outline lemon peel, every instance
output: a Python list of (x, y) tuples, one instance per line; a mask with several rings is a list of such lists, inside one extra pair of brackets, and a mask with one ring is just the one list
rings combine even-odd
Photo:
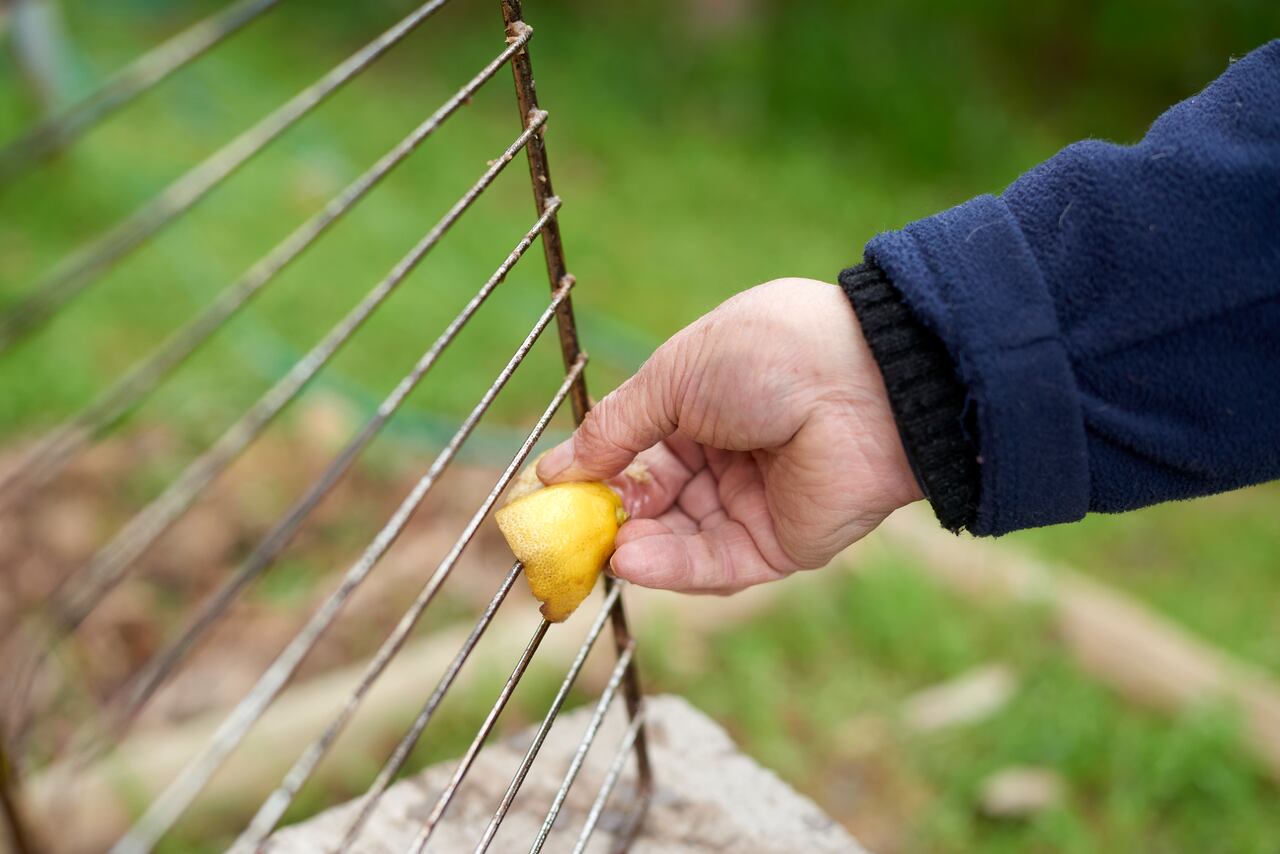
[(568, 618), (589, 594), (613, 551), (618, 528), (628, 517), (617, 493), (602, 482), (575, 482), (546, 486), (524, 494), (497, 511), (495, 518), (499, 528), (516, 557), (522, 562), (525, 576), (535, 597), (542, 603), (541, 613), (550, 622), (561, 622)]

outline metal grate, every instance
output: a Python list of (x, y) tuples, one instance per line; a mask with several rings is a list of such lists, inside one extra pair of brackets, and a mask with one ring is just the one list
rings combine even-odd
[[(217, 729), (112, 850), (119, 853), (149, 851), (178, 820), (286, 685), (344, 605), (376, 567), (545, 329), (555, 321), (566, 372), (563, 383), (455, 542), (370, 661), (336, 716), (300, 756), (240, 835), (233, 850), (250, 852), (260, 847), (443, 587), (461, 555), (566, 398), (579, 424), (589, 405), (583, 374), (587, 359), (579, 346), (570, 295), (575, 280), (566, 267), (543, 134), (549, 115), (538, 106), (528, 50), (534, 30), (524, 21), (519, 0), (500, 0), (506, 38), (496, 56), (439, 108), (90, 405), (42, 438), (0, 481), (0, 515), (15, 508), (46, 484), (119, 418), (132, 409), (440, 127), (506, 64), (512, 68), (522, 130), (442, 217), (363, 299), (223, 434), (85, 564), (61, 583), (39, 611), (7, 629), (30, 655), (11, 666), (10, 698), (20, 698), (51, 652), (76, 629), (154, 543), (309, 383), (523, 150), (528, 162), (537, 218), (509, 254), (364, 424), (214, 593), (199, 605), (176, 637), (128, 680), (97, 730), (81, 739), (82, 755), (97, 755), (117, 744), (155, 693), (253, 581), (266, 571), (488, 298), (536, 242), (541, 242), (551, 288), (550, 301), (521, 344), (431, 464), (338, 584)], [(413, 12), (191, 170), (122, 222), (66, 257), (0, 314), (0, 357), (121, 260), (196, 204), (202, 197), (449, 2), (431, 0)], [(606, 577), (601, 607), (476, 850), (489, 847), (596, 641), (609, 624), (616, 664), (531, 851), (541, 850), (610, 706), (620, 693), (631, 722), (580, 836), (576, 850), (583, 850), (630, 755), (637, 764), (637, 801), (615, 837), (618, 850), (627, 848), (646, 812), (651, 784), (634, 650), (622, 602), (622, 583)], [(100, 120), (277, 4), (278, 0), (238, 0), (138, 60), (85, 100), (0, 150), (0, 184), (68, 144)], [(401, 769), (521, 572), (516, 561), (367, 791), (338, 848), (343, 851), (355, 841), (385, 790)], [(423, 851), (551, 625), (542, 620), (410, 848)], [(31, 836), (21, 817), (19, 785), (0, 754), (0, 798), (16, 849), (31, 850)]]

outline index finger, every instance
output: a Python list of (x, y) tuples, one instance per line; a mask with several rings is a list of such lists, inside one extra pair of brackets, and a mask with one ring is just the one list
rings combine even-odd
[(592, 408), (574, 434), (543, 457), (537, 467), (538, 476), (546, 483), (574, 481), (604, 480), (619, 474), (643, 451), (652, 447), (673, 433), (678, 425), (676, 391), (681, 385), (684, 367), (680, 354), (681, 348), (678, 335), (660, 347), (638, 372)]

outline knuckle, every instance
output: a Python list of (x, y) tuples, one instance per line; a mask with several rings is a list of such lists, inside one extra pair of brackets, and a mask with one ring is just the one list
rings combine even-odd
[(725, 360), (726, 354), (720, 341), (718, 319), (714, 312), (682, 330), (665, 344), (655, 356), (661, 367), (663, 382), (650, 390), (651, 399), (671, 427), (678, 425), (687, 432), (698, 433), (709, 404), (709, 398), (717, 383), (718, 365)]
[(634, 453), (641, 450), (640, 431), (635, 424), (635, 417), (630, 407), (636, 406), (632, 395), (614, 393), (589, 410), (577, 432), (577, 449), (583, 457), (604, 464), (611, 464), (621, 452)]
[(582, 424), (578, 428), (575, 440), (578, 451), (589, 457), (594, 456), (609, 446), (613, 420), (608, 413), (614, 408), (607, 398), (587, 412)]

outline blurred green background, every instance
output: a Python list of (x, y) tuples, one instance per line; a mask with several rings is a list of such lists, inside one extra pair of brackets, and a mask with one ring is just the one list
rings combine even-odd
[[(604, 394), (670, 334), (740, 289), (781, 275), (833, 279), (872, 235), (1002, 186), (1067, 143), (1086, 136), (1133, 142), (1164, 108), (1205, 86), (1231, 59), (1280, 34), (1280, 5), (1273, 0), (1024, 2), (702, 0), (645, 3), (529, 0), (533, 53), (571, 269), (594, 395)], [(1130, 709), (1074, 669), (1034, 614), (985, 614), (955, 601), (892, 553), (858, 576), (835, 570), (826, 596), (782, 594), (776, 609), (708, 639), (716, 665), (690, 675), (656, 629), (643, 655), (651, 689), (681, 691), (730, 727), (745, 747), (885, 850), (1273, 851), (1280, 836), (1278, 793), (1239, 744), (1231, 711), (1214, 709), (1170, 720)], [(404, 135), (503, 46), (496, 3), (457, 0), (165, 232), (76, 299), (52, 324), (0, 359), (0, 437), (14, 442), (73, 413)], [(0, 191), (0, 299), (11, 301), (59, 257), (114, 222), (408, 11), (410, 0), (291, 0), (91, 133), (70, 151)], [(432, 224), (519, 131), (505, 72), (118, 428), (166, 424), (190, 452), (205, 446), (358, 300)], [(1266, 488), (1013, 537), (1023, 547), (1066, 561), (1124, 588), (1225, 648), (1280, 673), (1280, 491)], [(342, 394), (366, 413), (388, 391), (533, 221), (524, 166), (518, 161), (319, 378), (314, 389)], [(536, 255), (516, 270), (393, 423), (383, 455), (393, 460), (398, 442), (430, 446), (449, 434), (546, 304), (546, 284)], [(1016, 701), (987, 723), (934, 740), (891, 743), (880, 758), (882, 793), (868, 794), (864, 767), (831, 747), (841, 722), (973, 665), (996, 660), (1014, 663), (1027, 679)], [(69, 0), (64, 4), (73, 94), (221, 4), (191, 0)], [(1012, 763), (1050, 764), (1068, 779), (1068, 802), (1027, 822), (991, 822), (974, 811), (975, 786), (986, 772)], [(501, 397), (470, 457), (493, 465), (557, 385), (558, 352), (548, 340)], [(0, 139), (12, 136), (38, 116), (7, 55), (0, 60)], [(892, 805), (888, 792), (904, 793), (879, 830), (855, 810), (859, 799)]]

